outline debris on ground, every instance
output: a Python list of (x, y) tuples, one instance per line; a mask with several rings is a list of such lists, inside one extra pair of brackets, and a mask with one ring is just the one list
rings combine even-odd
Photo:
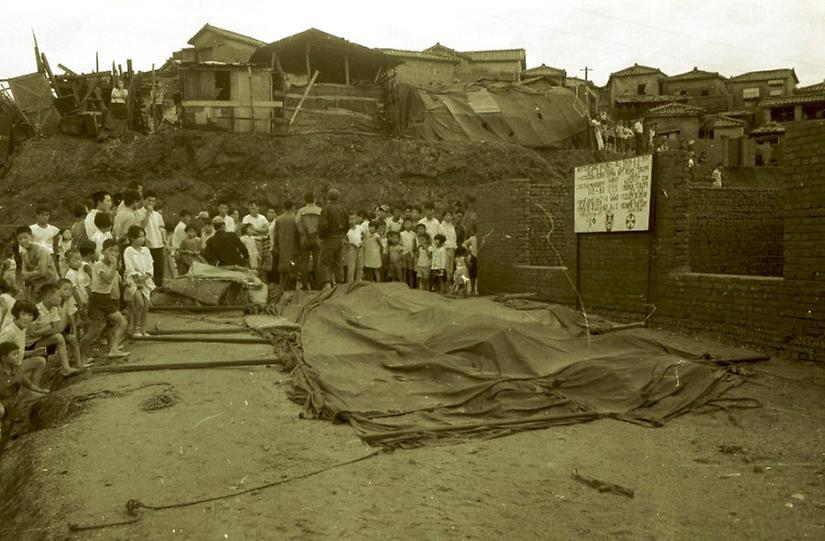
[(634, 498), (635, 494), (634, 490), (615, 483), (605, 481), (581, 474), (575, 469), (572, 474), (573, 479), (585, 485), (595, 489), (602, 493), (607, 492), (628, 497), (629, 498)]

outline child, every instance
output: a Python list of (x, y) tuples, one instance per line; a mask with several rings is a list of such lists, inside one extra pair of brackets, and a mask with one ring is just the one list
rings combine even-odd
[(147, 316), (151, 302), (151, 292), (156, 288), (153, 280), (154, 272), (154, 262), (150, 251), (145, 245), (145, 232), (141, 227), (131, 226), (126, 234), (131, 245), (124, 250), (124, 276), (125, 286), (124, 299), (127, 303), (129, 316), (128, 325), (128, 332), (133, 336), (149, 336), (144, 330)]
[(249, 256), (250, 268), (254, 271), (258, 271), (260, 264), (260, 255), (258, 251), (258, 243), (255, 238), (251, 235), (253, 228), (252, 224), (248, 223), (243, 223), (239, 229), (241, 241), (247, 249)]
[(403, 248), (400, 243), (400, 234), (396, 231), (391, 231), (388, 235), (387, 240), (388, 246), (387, 250), (388, 254), (387, 277), (387, 281), (394, 282), (406, 282), (406, 277), (403, 268), (403, 261), (404, 257), (403, 252)]
[(0, 422), (0, 450), (7, 437), (10, 422), (9, 413), (11, 412), (21, 387), (39, 395), (46, 395), (49, 391), (38, 386), (45, 368), (46, 361), (41, 357), (31, 357), (24, 359), (22, 350), (18, 343), (7, 341), (0, 341)]
[(368, 281), (381, 282), (382, 252), (382, 248), (381, 239), (378, 233), (379, 222), (373, 220), (368, 227), (368, 234), (364, 242), (364, 279)]
[(346, 270), (346, 282), (350, 283), (361, 279), (363, 270), (363, 238), (361, 226), (358, 215), (352, 212), (349, 216), (349, 226), (344, 243), (344, 259)]
[(451, 287), (451, 293), (461, 294), (465, 297), (469, 296), (472, 291), (470, 278), (466, 260), (467, 250), (464, 246), (459, 246), (455, 252), (455, 271), (453, 277), (453, 283)]
[(433, 291), (444, 293), (447, 280), (447, 272), (446, 268), (447, 262), (447, 251), (444, 245), (446, 239), (444, 235), (439, 233), (433, 237), (433, 241), (434, 247), (432, 253), (430, 279)]
[(193, 262), (197, 261), (204, 262), (201, 249), (202, 245), (201, 239), (197, 237), (197, 228), (193, 225), (188, 225), (185, 231), (187, 236), (181, 243), (178, 251), (177, 264), (179, 274), (183, 275), (187, 273), (191, 267)]
[(15, 260), (12, 248), (8, 245), (2, 244), (0, 247), (0, 282), (2, 282), (12, 289), (16, 289), (17, 262)]
[(59, 289), (62, 303), (59, 310), (61, 318), (63, 323), (62, 334), (67, 345), (71, 349), (78, 368), (86, 368), (88, 365), (87, 361), (83, 358), (79, 348), (79, 341), (78, 337), (81, 336), (77, 315), (78, 315), (78, 308), (74, 296), (74, 286), (70, 280), (63, 278), (56, 283)]
[(416, 288), (415, 258), (416, 254), (417, 234), (413, 231), (412, 220), (408, 218), (403, 221), (402, 230), (400, 234), (400, 244), (402, 248), (402, 267), (407, 285), (411, 288)]
[(60, 234), (57, 246), (58, 266), (59, 273), (62, 277), (68, 269), (66, 258), (66, 252), (73, 248), (73, 238), (71, 229), (64, 229)]
[(96, 228), (90, 240), (96, 244), (96, 255), (99, 259), (102, 255), (104, 242), (108, 239), (112, 239), (112, 229), (113, 223), (110, 214), (99, 212), (94, 216), (94, 224)]
[(26, 344), (26, 349), (31, 351), (40, 348), (46, 348), (47, 356), (52, 354), (57, 353), (61, 366), (60, 373), (64, 378), (75, 374), (81, 369), (87, 368), (80, 357), (75, 358), (77, 368), (70, 366), (69, 356), (66, 341), (62, 333), (65, 328), (61, 315), (60, 309), (63, 301), (59, 287), (54, 283), (47, 283), (40, 290), (40, 302), (36, 305), (37, 317), (27, 329)]
[(6, 321), (7, 316), (10, 316), (11, 310), (15, 303), (14, 293), (14, 289), (4, 282), (5, 281), (0, 280), (0, 328), (1, 330)]
[(380, 281), (386, 281), (387, 279), (388, 257), (389, 259), (388, 249), (387, 226), (384, 218), (376, 218), (375, 222), (378, 222), (377, 233), (379, 237), (379, 241), (381, 246), (381, 269), (379, 273), (381, 277)]
[(417, 241), (416, 268), (418, 286), (420, 290), (429, 291), (430, 285), (429, 277), (430, 275), (432, 249), (430, 246), (430, 240), (429, 236), (425, 231), (419, 234)]
[(84, 269), (84, 263), (80, 251), (76, 249), (70, 249), (66, 255), (68, 267), (64, 279), (68, 280), (72, 287), (72, 294), (77, 310), (76, 322), (79, 328), (75, 331), (77, 336), (81, 336), (80, 327), (84, 328), (88, 326), (88, 315), (89, 293), (88, 288), (90, 284), (91, 280), (88, 274)]
[(48, 283), (52, 283), (59, 278), (53, 258), (43, 247), (35, 243), (29, 227), (23, 226), (16, 229), (16, 237), (21, 250), (21, 277), (26, 290), (26, 298), (34, 299), (41, 286)]
[(467, 249), (467, 253), (465, 259), (467, 263), (468, 271), (468, 275), (471, 281), (471, 294), (478, 294), (477, 279), (478, 257), (478, 250), (479, 250), (476, 233), (478, 228), (473, 223), (468, 230), (470, 236), (463, 242), (462, 246)]
[(113, 325), (114, 329), (109, 340), (109, 357), (116, 358), (126, 357), (130, 354), (122, 350), (121, 344), (127, 325), (127, 321), (117, 308), (120, 297), (120, 278), (117, 272), (117, 264), (119, 249), (117, 242), (113, 239), (106, 239), (103, 243), (102, 257), (92, 265), (89, 308), (90, 326), (81, 343), (81, 350), (84, 354), (88, 351), (89, 347), (99, 336), (105, 327), (107, 321)]

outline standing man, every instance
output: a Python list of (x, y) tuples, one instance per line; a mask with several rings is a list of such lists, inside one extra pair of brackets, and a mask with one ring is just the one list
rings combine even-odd
[(220, 203), (218, 207), (218, 216), (222, 217), (224, 221), (225, 227), (225, 231), (232, 233), (236, 232), (236, 224), (233, 218), (229, 214), (229, 209), (228, 204), (224, 203)]
[(327, 194), (327, 204), (321, 211), (319, 218), (319, 237), (322, 241), (320, 257), (321, 269), (321, 281), (326, 289), (334, 283), (339, 283), (343, 281), (341, 276), (343, 244), (343, 239), (349, 227), (347, 212), (339, 202), (340, 192), (333, 187)]
[(304, 198), (306, 204), (297, 211), (296, 218), (296, 224), (300, 237), (300, 249), (298, 258), (303, 288), (305, 290), (317, 287), (320, 250), (320, 241), (318, 235), (318, 228), (321, 209), (315, 202), (315, 194), (309, 191)]
[(42, 247), (51, 257), (54, 253), (54, 240), (60, 231), (56, 226), (49, 224), (50, 212), (48, 208), (40, 206), (36, 210), (36, 223), (30, 226), (30, 229), (35, 243)]
[(455, 253), (457, 246), (457, 236), (455, 228), (452, 222), (453, 216), (452, 211), (448, 210), (444, 213), (442, 221), (439, 226), (439, 233), (445, 238), (443, 246), (446, 252), (445, 267), (447, 276), (447, 281), (448, 287), (452, 285), (453, 274), (455, 258)]
[(637, 156), (643, 154), (644, 150), (643, 145), (644, 147), (644, 126), (641, 119), (636, 119), (638, 120), (634, 123), (633, 130), (635, 146), (635, 152)]
[(427, 203), (424, 207), (424, 216), (416, 223), (424, 225), (427, 233), (432, 240), (440, 231), (440, 221), (434, 217), (435, 209), (433, 203)]
[(284, 212), (274, 220), (275, 224), (274, 243), (277, 243), (277, 265), (273, 261), (273, 267), (277, 268), (280, 278), (280, 285), (283, 290), (295, 289), (295, 275), (297, 268), (296, 263), (300, 241), (299, 231), (297, 227), (294, 209), (294, 204), (290, 201), (284, 201)]
[(127, 238), (127, 233), (130, 227), (137, 226), (145, 228), (145, 213), (138, 213), (142, 200), (140, 193), (134, 190), (129, 190), (124, 193), (123, 205), (119, 208), (115, 217), (112, 232), (113, 237), (120, 245), (123, 249), (130, 244)]
[(100, 232), (98, 228), (95, 224), (95, 217), (98, 212), (110, 213), (112, 208), (112, 198), (111, 194), (105, 191), (97, 191), (92, 196), (93, 209), (89, 211), (84, 222), (87, 239), (93, 239), (96, 233)]
[(387, 233), (396, 232), (400, 233), (403, 228), (403, 223), (402, 210), (400, 206), (396, 205), (397, 206), (393, 206), (391, 211), (392, 215), (386, 219)]
[(145, 226), (146, 246), (148, 247), (153, 259), (154, 273), (154, 282), (159, 287), (163, 285), (164, 267), (165, 258), (164, 249), (166, 238), (166, 231), (163, 217), (155, 208), (157, 204), (157, 195), (152, 191), (147, 191), (144, 198), (145, 222)]

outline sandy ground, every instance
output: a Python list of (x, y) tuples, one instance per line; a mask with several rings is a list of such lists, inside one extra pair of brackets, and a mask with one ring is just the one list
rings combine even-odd
[[(237, 497), (170, 510), (142, 510), (140, 520), (129, 525), (72, 533), (68, 523), (87, 525), (129, 519), (123, 508), (130, 498), (159, 506), (229, 493), (307, 473), (374, 452), (348, 426), (300, 419), (301, 408), (284, 397), (287, 375), (272, 367), (149, 372), (90, 376), (58, 392), (87, 398), (83, 412), (57, 425), (17, 439), (0, 464), (4, 484), (16, 475), (17, 494), (6, 492), (0, 516), (0, 539), (658, 539), (825, 539), (825, 367), (773, 361), (755, 368), (785, 376), (781, 378), (760, 373), (734, 393), (761, 400), (763, 408), (680, 417), (663, 428), (647, 428), (610, 420), (522, 433), (509, 437), (450, 446), (383, 453), (354, 464)], [(133, 362), (174, 362), (229, 358), (264, 357), (273, 353), (268, 345), (162, 344), (132, 344)], [(160, 327), (214, 327), (239, 321), (239, 317), (152, 315)], [(634, 499), (597, 491), (572, 479), (573, 471), (634, 489)], [(174, 405), (147, 412), (140, 405), (160, 393), (176, 396)], [(714, 345), (676, 337), (699, 351)], [(19, 498), (23, 507), (10, 505), (10, 498)]]

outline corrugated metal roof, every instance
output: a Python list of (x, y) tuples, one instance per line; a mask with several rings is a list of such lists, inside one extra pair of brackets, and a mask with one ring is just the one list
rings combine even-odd
[(704, 114), (705, 110), (701, 107), (697, 107), (682, 103), (671, 102), (664, 105), (652, 108), (647, 112), (647, 116), (665, 117), (678, 116), (698, 116)]
[(730, 78), (730, 82), (739, 82), (760, 81), (772, 79), (783, 79), (791, 76), (798, 84), (798, 79), (793, 69), (789, 68), (778, 68), (780, 69), (761, 70), (744, 73)]
[(430, 53), (417, 51), (382, 48), (380, 51), (389, 56), (401, 58), (416, 59), (446, 63), (454, 63), (458, 60)]
[(680, 74), (667, 77), (667, 81), (680, 81), (702, 79), (726, 79), (718, 73), (701, 70), (694, 66), (693, 70)]
[(242, 42), (255, 47), (260, 47), (267, 44), (264, 42), (248, 36), (244, 35), (228, 30), (211, 25), (207, 23), (191, 38), (186, 42), (194, 45), (194, 40), (204, 32), (210, 31), (229, 39)]
[(772, 107), (792, 105), (798, 105), (812, 103), (825, 102), (825, 91), (817, 92), (787, 96), (767, 97), (760, 102), (760, 107)]
[(657, 68), (635, 64), (633, 66), (611, 73), (610, 78), (617, 77), (633, 76), (637, 75), (660, 74), (666, 77), (666, 75)]

